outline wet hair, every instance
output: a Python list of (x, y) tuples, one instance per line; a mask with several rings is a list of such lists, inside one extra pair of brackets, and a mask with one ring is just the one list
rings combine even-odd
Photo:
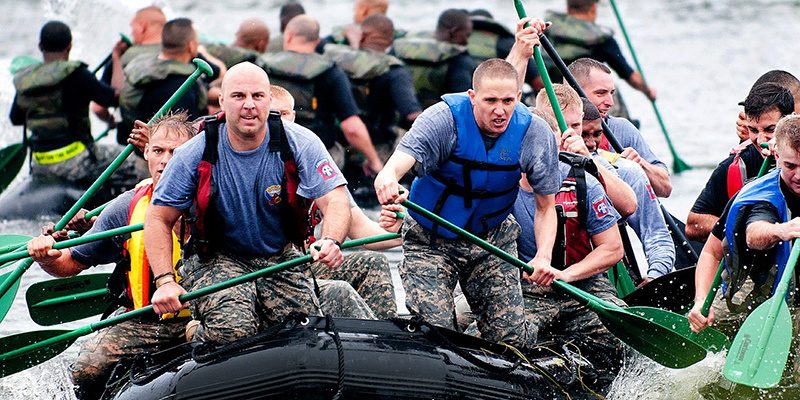
[(584, 57), (576, 60), (569, 64), (568, 69), (578, 83), (578, 84), (582, 86), (588, 83), (590, 72), (595, 69), (611, 74), (610, 68), (604, 64), (594, 59)]
[(291, 1), (281, 6), (279, 13), (280, 27), (280, 31), (283, 32), (291, 19), (299, 15), (305, 14), (305, 11), (303, 7), (300, 3)]
[(594, 4), (598, 3), (600, 0), (567, 0), (567, 7), (568, 11), (583, 12), (588, 12)]
[(543, 110), (540, 108), (536, 107), (534, 108), (530, 108), (530, 110), (533, 114), (538, 116), (542, 118), (549, 126), (551, 130), (555, 133), (559, 133), (560, 131), (558, 124), (554, 116), (549, 112)]
[(171, 111), (153, 121), (150, 128), (151, 138), (154, 133), (163, 131), (166, 137), (185, 137), (188, 139), (192, 138), (197, 132), (196, 128), (193, 127), (193, 123), (189, 119), (188, 113), (184, 110), (173, 112)]
[(778, 148), (787, 145), (796, 152), (800, 150), (800, 115), (796, 115), (788, 115), (784, 117), (776, 124), (775, 135), (776, 144)]
[(196, 33), (191, 20), (187, 18), (177, 18), (167, 22), (164, 26), (162, 32), (162, 47), (166, 50), (179, 50), (184, 48), (191, 40), (196, 39)]
[(470, 22), (469, 15), (465, 10), (457, 9), (447, 9), (441, 13), (438, 19), (436, 28), (437, 32), (442, 32), (464, 30), (468, 29)]
[(72, 42), (72, 37), (70, 28), (64, 23), (60, 21), (49, 21), (43, 25), (40, 31), (39, 47), (42, 52), (61, 52), (66, 50)]
[(493, 19), (493, 16), (488, 10), (484, 9), (477, 9), (473, 10), (468, 13), (470, 17), (482, 17), (490, 19)]
[(502, 59), (497, 58), (493, 58), (480, 63), (474, 72), (472, 79), (472, 85), (474, 89), (478, 89), (480, 83), (487, 79), (513, 79), (519, 88), (519, 81), (518, 74), (513, 65)]
[[(577, 92), (568, 85), (558, 84), (553, 84), (553, 89), (560, 108), (563, 111), (567, 110), (570, 106), (581, 110), (582, 106), (580, 102), (580, 98)], [(536, 97), (536, 108), (539, 108), (543, 110), (552, 108), (552, 106), (548, 95), (545, 89), (541, 89)]]
[(763, 83), (775, 83), (789, 90), (796, 102), (800, 100), (800, 80), (790, 73), (782, 70), (771, 70), (764, 74), (756, 80), (751, 89)]
[(301, 37), (307, 42), (314, 42), (318, 40), (320, 27), (318, 21), (313, 17), (306, 15), (302, 15), (294, 18), (288, 23), (285, 32), (290, 31), (299, 37)]
[(744, 111), (748, 118), (757, 118), (775, 108), (784, 116), (793, 112), (794, 108), (794, 100), (791, 94), (786, 88), (774, 83), (764, 83), (753, 88), (750, 92), (745, 100), (740, 104), (744, 106)]
[(589, 100), (587, 98), (581, 97), (581, 100), (583, 104), (583, 110), (584, 114), (583, 119), (585, 121), (593, 121), (601, 118), (601, 115), (597, 107)]

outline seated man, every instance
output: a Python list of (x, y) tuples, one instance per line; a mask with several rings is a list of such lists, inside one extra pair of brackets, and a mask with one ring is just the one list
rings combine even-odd
[(747, 145), (721, 162), (712, 173), (705, 187), (698, 197), (687, 218), (686, 233), (690, 239), (704, 241), (724, 209), (726, 203), (743, 185), (746, 180), (756, 177), (764, 160), (765, 156), (760, 146), (772, 139), (776, 125), (781, 118), (793, 112), (795, 106), (793, 97), (788, 90), (774, 83), (765, 83), (752, 88), (746, 99), (742, 102), (747, 118), (748, 133), (756, 139), (746, 141)]
[(265, 22), (258, 18), (248, 18), (241, 23), (235, 35), (235, 40), (228, 46), (216, 43), (206, 45), (207, 51), (212, 55), (223, 62), (227, 68), (244, 61), (255, 62), (260, 54), (265, 52), (270, 40), (270, 32)]
[[(796, 183), (800, 156), (800, 116), (790, 115), (781, 119), (775, 130), (775, 157), (778, 168), (748, 184), (731, 200), (713, 230), (701, 254), (696, 273), (695, 304), (688, 317), (693, 331), (699, 331), (712, 324), (719, 325), (723, 332), (734, 334), (750, 312), (772, 295), (787, 265), (792, 242), (800, 236), (800, 220), (795, 216), (800, 215), (800, 186)], [(723, 298), (716, 298), (707, 318), (701, 314), (701, 309), (724, 253)], [(788, 367), (795, 383), (800, 373), (800, 357), (795, 357)], [(797, 313), (795, 292), (790, 291), (787, 301), (796, 320)], [(747, 282), (752, 282), (753, 288), (749, 293), (743, 293)], [(797, 354), (798, 347), (796, 341), (793, 345), (793, 353)], [(741, 304), (735, 302), (743, 297)]]
[[(276, 117), (268, 118), (271, 100), (268, 75), (258, 66), (245, 62), (233, 66), (223, 78), (220, 102), (225, 117), (207, 123), (203, 132), (178, 150), (162, 177), (162, 184), (155, 189), (145, 225), (145, 245), (154, 275), (159, 276), (169, 271), (173, 245), (168, 240), (171, 228), (183, 213), (189, 213), (194, 220), (191, 239), (185, 250), (182, 286), (172, 280), (163, 282), (153, 295), (152, 303), (157, 313), (175, 312), (183, 307), (178, 297), (188, 289), (194, 290), (301, 256), (291, 244), (301, 245), (310, 233), (302, 221), (307, 221), (309, 202), (313, 200), (326, 217), (320, 241), (310, 249), (314, 259), (335, 268), (343, 262), (339, 244), (351, 223), (344, 178), (315, 134), (300, 126)], [(254, 334), (261, 328), (271, 326), (293, 311), (318, 315), (319, 309), (308, 269), (298, 266), (194, 300), (192, 304), (193, 316), (201, 321), (194, 340), (227, 343)]]
[[(54, 238), (49, 235), (42, 235), (28, 242), (28, 250), (34, 260), (49, 274), (60, 277), (74, 276), (92, 266), (111, 263), (117, 263), (110, 285), (115, 298), (122, 299), (120, 311), (137, 309), (148, 305), (157, 285), (164, 283), (166, 275), (171, 280), (180, 279), (172, 268), (155, 280), (150, 272), (148, 259), (144, 252), (143, 233), (139, 232), (85, 244), (62, 250), (53, 250)], [(188, 309), (183, 309), (175, 316), (168, 316), (160, 320), (156, 314), (124, 322), (103, 330), (82, 344), (77, 361), (71, 366), (71, 378), (76, 387), (76, 395), (82, 399), (95, 399), (100, 397), (114, 365), (122, 358), (165, 349), (185, 341), (183, 332), (189, 317)], [(88, 234), (95, 233), (143, 222), (152, 196), (153, 188), (159, 181), (166, 164), (170, 161), (174, 150), (193, 136), (194, 130), (185, 112), (163, 117), (153, 123), (149, 142), (144, 149), (144, 156), (148, 163), (151, 178), (142, 182), (137, 188), (124, 193), (111, 202), (98, 217)], [(173, 264), (179, 259), (178, 239), (182, 237), (179, 223), (173, 226), (171, 242), (175, 242), (175, 251), (170, 259)], [(83, 212), (77, 216), (83, 218)]]
[[(397, 314), (394, 289), (388, 259), (382, 254), (372, 251), (358, 251), (347, 254), (344, 258), (343, 262), (336, 270), (332, 270), (320, 263), (312, 263), (312, 270), (320, 287), (320, 303), (323, 312), (337, 315), (331, 311), (333, 301), (326, 301), (327, 296), (323, 293), (330, 286), (331, 282), (344, 281), (350, 284), (363, 299), (378, 319), (394, 318)], [(351, 239), (357, 239), (387, 233), (378, 224), (367, 217), (348, 193), (351, 216), (351, 223), (347, 236)], [(278, 111), (283, 119), (292, 122), (294, 121), (294, 100), (290, 93), (278, 85), (270, 85), (272, 99), (271, 110)], [(400, 245), (399, 239), (367, 245), (371, 250), (379, 250), (391, 248)], [(396, 224), (391, 226), (389, 232), (398, 232), (400, 227)], [(338, 301), (340, 310), (347, 302)], [(335, 298), (340, 296), (329, 296)]]

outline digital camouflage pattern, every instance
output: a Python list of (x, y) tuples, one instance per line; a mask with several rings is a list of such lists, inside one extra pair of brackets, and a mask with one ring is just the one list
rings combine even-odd
[[(184, 330), (188, 319), (176, 319), (162, 322), (137, 319), (123, 322), (114, 326), (101, 330), (82, 344), (77, 360), (70, 367), (71, 377), (74, 385), (76, 394), (79, 399), (98, 399), (105, 388), (106, 383), (116, 363), (123, 358), (129, 358), (141, 354), (159, 351), (185, 342)], [(120, 308), (117, 313), (125, 310)]]
[[(119, 154), (121, 148), (103, 144), (90, 144), (87, 149), (71, 158), (62, 162), (52, 164), (42, 165), (35, 163), (31, 163), (31, 174), (38, 177), (57, 180), (87, 187), (94, 182)], [(143, 179), (150, 176), (147, 163), (143, 158), (136, 156), (129, 156), (107, 180), (104, 186), (104, 191), (108, 191), (111, 195), (116, 196), (132, 188)]]
[(32, 132), (28, 140), (33, 151), (48, 151), (68, 145), (76, 141), (87, 143), (91, 142), (91, 131), (88, 112), (76, 113), (68, 113), (63, 102), (63, 89), (61, 83), (78, 69), (87, 67), (79, 61), (53, 61), (46, 63), (33, 65), (18, 71), (13, 80), (16, 91), (16, 101), (18, 106), (26, 112), (26, 128)]
[[(381, 253), (370, 251), (360, 251), (344, 255), (344, 263), (334, 270), (320, 263), (315, 263), (311, 266), (315, 277), (319, 280), (340, 280), (349, 283), (363, 299), (378, 319), (385, 319), (397, 317), (397, 306), (395, 300), (394, 286), (392, 280), (388, 259)], [(322, 305), (323, 312), (327, 313), (326, 307)], [(322, 297), (319, 302), (323, 302)]]
[(446, 88), (448, 67), (449, 60), (467, 51), (467, 47), (440, 41), (430, 37), (408, 37), (394, 41), (395, 55), (405, 63), (411, 74), (417, 96), (422, 106), (426, 108), (440, 100), (440, 96), (447, 92)]
[(318, 296), (321, 310), (323, 314), (341, 318), (376, 319), (376, 316), (367, 304), (349, 283), (341, 280), (336, 280), (318, 279), (317, 282), (319, 288), (319, 292)]
[(385, 53), (366, 49), (355, 49), (349, 46), (334, 44), (327, 44), (324, 48), (323, 56), (327, 59), (333, 62), (343, 69), (351, 80), (371, 80), (388, 72), (391, 67), (397, 65), (403, 65), (402, 61), (395, 57)]
[(259, 55), (260, 54), (252, 50), (239, 47), (225, 45), (217, 43), (210, 44), (206, 44), (205, 46), (209, 53), (220, 60), (225, 64), (226, 68), (230, 68), (235, 65), (242, 62), (250, 62), (255, 63)]
[[(611, 38), (613, 34), (611, 30), (602, 27), (592, 22), (578, 19), (565, 13), (548, 10), (545, 14), (545, 20), (553, 23), (545, 33), (566, 65), (582, 57), (591, 57), (593, 47), (600, 45)], [(561, 79), (561, 73), (549, 57), (545, 57), (548, 73), (554, 82)]]
[[(534, 346), (536, 335), (524, 317), (524, 306), (518, 269), (466, 240), (449, 240), (438, 238), (432, 244), (430, 233), (407, 215), (402, 229), (404, 258), (401, 262), (399, 268), (406, 294), (408, 309), (413, 313), (417, 313), (429, 322), (450, 329), (454, 329), (454, 302), (453, 291), (458, 281), (477, 318), (477, 327), (484, 339), (495, 342), (500, 341), (519, 347), (528, 348)], [(520, 229), (513, 216), (509, 216), (502, 224), (487, 234), (486, 241), (515, 256), (517, 252), (516, 241)]]
[(504, 37), (514, 38), (514, 34), (501, 24), (493, 19), (482, 16), (470, 16), (473, 26), (473, 30), (468, 40), (468, 49), (469, 53), (477, 63), (476, 64), (491, 58), (495, 58), (499, 57), (497, 50), (497, 43), (499, 38)]
[[(194, 341), (211, 341), (222, 344), (255, 334), (260, 330), (276, 324), (292, 311), (313, 315), (320, 315), (318, 300), (314, 293), (311, 275), (308, 266), (301, 266), (281, 271), (262, 278), (226, 289), (192, 301), (190, 307), (193, 317), (201, 322), (194, 337)], [(192, 291), (302, 256), (297, 250), (287, 250), (281, 254), (268, 257), (245, 258), (223, 252), (218, 252), (209, 256), (206, 261), (201, 261), (196, 255), (186, 259), (181, 271), (184, 278), (181, 284), (187, 291)]]

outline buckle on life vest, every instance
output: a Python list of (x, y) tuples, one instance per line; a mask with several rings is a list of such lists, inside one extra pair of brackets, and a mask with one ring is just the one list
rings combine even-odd
[(84, 143), (80, 141), (76, 141), (66, 146), (53, 150), (42, 152), (33, 152), (32, 157), (37, 164), (44, 165), (57, 164), (68, 160), (86, 150), (86, 147)]

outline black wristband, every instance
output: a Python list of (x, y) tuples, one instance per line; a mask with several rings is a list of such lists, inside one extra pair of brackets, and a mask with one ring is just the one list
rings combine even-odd
[(331, 240), (335, 245), (341, 249), (341, 242), (329, 236), (324, 236), (326, 237), (321, 238), (321, 240)]
[(157, 283), (159, 279), (160, 279), (166, 276), (174, 276), (174, 272), (170, 271), (171, 272), (167, 272), (157, 275), (159, 276), (154, 277), (154, 279), (153, 281)]

